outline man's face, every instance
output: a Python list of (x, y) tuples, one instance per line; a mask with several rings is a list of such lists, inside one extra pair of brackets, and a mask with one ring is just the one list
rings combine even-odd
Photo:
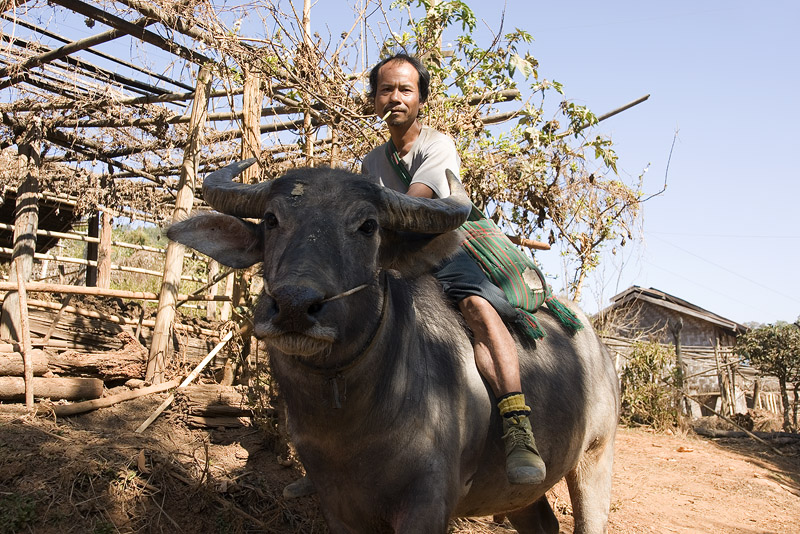
[(404, 60), (391, 61), (380, 68), (377, 78), (376, 94), (374, 104), (376, 114), (381, 117), (385, 116), (387, 112), (391, 111), (391, 115), (385, 121), (391, 126), (411, 125), (416, 119), (421, 106), (419, 88), (419, 74), (413, 66)]

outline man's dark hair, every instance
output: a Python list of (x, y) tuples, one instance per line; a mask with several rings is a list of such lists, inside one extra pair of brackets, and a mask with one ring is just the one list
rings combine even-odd
[(373, 101), (377, 93), (378, 76), (380, 68), (392, 61), (403, 61), (412, 65), (417, 71), (419, 75), (418, 85), (420, 96), (420, 103), (426, 102), (429, 94), (430, 74), (426, 68), (418, 58), (403, 53), (399, 53), (384, 59), (374, 66), (370, 72), (369, 78), (370, 88), (369, 96)]

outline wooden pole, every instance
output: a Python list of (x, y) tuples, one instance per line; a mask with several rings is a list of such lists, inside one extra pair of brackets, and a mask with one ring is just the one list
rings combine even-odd
[[(20, 263), (13, 261), (11, 266), (10, 279), (14, 280), (20, 277), (27, 282), (30, 278), (33, 267), (33, 259), (36, 247), (36, 234), (38, 227), (38, 201), (39, 185), (38, 178), (40, 159), (38, 140), (36, 146), (26, 143), (19, 145), (19, 152), (20, 174), (24, 173), (26, 177), (18, 189), (17, 203), (15, 213), (14, 246), (12, 256), (15, 261), (18, 257), (24, 260)], [(16, 288), (3, 299), (2, 314), (0, 321), (0, 338), (15, 341), (21, 340), (20, 320), (18, 294)], [(18, 268), (22, 268), (21, 273), (17, 273)]]
[[(155, 384), (162, 382), (170, 344), (171, 328), (175, 315), (175, 307), (178, 296), (184, 256), (184, 247), (176, 242), (170, 241), (167, 246), (164, 271), (155, 325), (150, 350), (145, 380)], [(197, 86), (192, 111), (192, 120), (189, 127), (188, 143), (185, 148), (173, 217), (173, 223), (187, 218), (192, 207), (204, 124), (207, 113), (208, 99), (211, 83), (211, 73), (209, 67), (203, 65), (198, 73)]]
[(215, 64), (212, 60), (205, 56), (157, 34), (144, 29), (136, 24), (123, 19), (87, 3), (77, 0), (52, 0), (52, 3), (60, 5), (80, 14), (100, 22), (162, 49), (170, 53), (177, 55), (186, 60), (203, 66)]
[[(139, 319), (133, 319), (110, 314), (101, 313), (94, 310), (88, 310), (72, 306), (63, 307), (58, 303), (29, 299), (28, 301), (29, 307), (60, 311), (86, 317), (95, 318), (118, 324), (136, 326), (140, 328), (143, 326), (149, 328), (155, 326), (155, 320), (146, 320), (140, 315)], [(174, 330), (189, 332), (196, 334), (210, 336), (217, 336), (217, 331), (193, 325), (185, 325), (176, 323), (172, 325)], [(6, 347), (14, 347), (15, 352), (18, 346), (21, 350), (20, 344), (0, 344), (0, 353), (6, 350)], [(34, 345), (51, 345), (42, 339), (34, 341)]]
[(225, 297), (220, 315), (220, 320), (224, 322), (229, 320), (231, 318), (232, 310), (232, 305), (236, 274), (235, 272), (231, 272), (226, 278), (226, 283), (223, 296)]
[[(0, 352), (0, 376), (25, 376), (25, 358), (23, 352), (6, 352)], [(32, 376), (41, 376), (48, 372), (49, 368), (49, 363), (47, 354), (42, 349), (33, 349), (29, 351), (29, 359), (32, 370)], [(13, 347), (13, 345), (5, 345), (4, 347)]]
[(113, 220), (111, 214), (102, 210), (100, 217), (100, 240), (97, 257), (97, 287), (106, 289), (110, 288), (111, 276), (111, 252), (112, 226)]
[[(46, 254), (34, 253), (34, 259), (39, 260), (51, 259), (60, 263), (64, 263), (93, 266), (97, 266), (98, 262), (84, 259)], [(131, 272), (161, 277), (164, 271), (157, 271), (134, 267), (116, 265), (112, 264), (110, 270), (126, 272)], [(186, 275), (181, 278), (183, 280), (198, 282), (206, 282), (203, 279)], [(4, 247), (0, 247), (0, 255), (8, 254), (9, 255), (13, 254), (13, 249), (8, 249)]]
[(28, 321), (27, 298), (25, 287), (23, 261), (22, 257), (15, 258), (18, 289), (18, 297), (20, 312), (20, 326), (22, 337), (25, 399), (26, 409), (30, 412), (34, 410), (33, 379), (34, 374), (33, 371), (31, 350), (32, 350), (30, 333)]
[(158, 385), (149, 386), (98, 399), (86, 401), (65, 405), (53, 405), (53, 411), (56, 416), (68, 416), (83, 413), (105, 407), (108, 407), (118, 403), (148, 395), (162, 392), (177, 386), (180, 382), (178, 378)]
[[(728, 375), (728, 381), (731, 394), (731, 415), (735, 415), (737, 408), (737, 396), (736, 373), (736, 367), (737, 361), (730, 350), (726, 348), (726, 349), (722, 351), (725, 364), (725, 368)], [(746, 412), (746, 405), (745, 410)]]
[[(120, 74), (97, 66), (83, 60), (68, 56), (61, 58), (61, 61), (74, 68), (79, 72), (88, 76), (106, 80), (118, 84), (131, 91), (145, 95), (153, 93), (158, 94), (166, 93), (166, 91), (153, 85)], [(30, 80), (31, 69), (22, 69), (0, 82), (0, 90), (7, 88), (20, 82)], [(22, 39), (16, 38), (7, 40), (18, 46), (39, 51), (52, 52), (48, 47), (27, 42)], [(85, 92), (91, 91), (90, 87), (84, 87)], [(59, 83), (58, 79), (53, 78), (54, 82)], [(48, 75), (41, 77), (51, 79)], [(77, 87), (74, 81), (73, 86)]]
[[(40, 64), (47, 63), (59, 58), (68, 56), (80, 50), (85, 50), (89, 53), (144, 74), (149, 78), (155, 78), (190, 91), (194, 88), (181, 82), (155, 72), (150, 71), (134, 64), (120, 59), (91, 48), (92, 46), (113, 40), (125, 33), (118, 30), (112, 30), (74, 42), (40, 27), (3, 13), (0, 17), (9, 21), (60, 42), (64, 43), (64, 46), (31, 59), (25, 60), (24, 65), (21, 70), (29, 70)], [(155, 20), (144, 17), (134, 22), (135, 25), (147, 26), (155, 23)]]
[[(51, 378), (33, 377), (32, 382), (34, 395), (40, 398), (44, 397), (56, 400), (63, 399), (70, 400), (93, 399), (102, 397), (104, 384), (102, 380), (97, 378), (67, 377), (55, 377)], [(25, 380), (20, 377), (0, 377), (0, 400), (7, 401), (15, 401), (25, 396)]]
[(97, 265), (99, 245), (100, 221), (99, 213), (96, 210), (90, 217), (88, 223), (88, 236), (94, 240), (87, 242), (85, 259), (87, 263), (85, 286), (89, 287), (96, 287), (98, 274), (97, 269)]
[[(208, 266), (208, 278), (210, 282), (215, 279), (219, 273), (220, 268), (220, 264), (213, 259), (209, 259)], [(217, 305), (215, 301), (207, 301), (206, 306), (206, 318), (209, 320), (215, 320), (217, 315)], [(213, 283), (208, 289), (208, 294), (214, 296), (218, 294), (218, 283)]]
[[(313, 157), (314, 155), (314, 142), (312, 124), (312, 117), (311, 110), (307, 109), (304, 115), (303, 128), (305, 139), (305, 150), (306, 164), (313, 167), (314, 163)], [(304, 51), (309, 60), (312, 55), (313, 47), (313, 43), (311, 39), (311, 25), (310, 20), (311, 0), (304, 0), (303, 12), (302, 15)]]
[(145, 0), (121, 0), (121, 3), (136, 10), (147, 18), (157, 21), (165, 26), (194, 39), (203, 42), (212, 47), (218, 45), (214, 35), (204, 31), (188, 17), (179, 16), (179, 11), (174, 9), (162, 10), (157, 3)]
[[(241, 154), (243, 159), (260, 156), (261, 147), (260, 136), (260, 106), (261, 100), (260, 77), (253, 72), (249, 72), (245, 80), (243, 103), (243, 120)], [(234, 279), (235, 283), (232, 296), (233, 306), (238, 306), (249, 298), (250, 273), (245, 270), (237, 271)], [(244, 171), (242, 178), (242, 183), (254, 183), (257, 179), (260, 169), (258, 165), (254, 165)]]
[(763, 406), (761, 398), (761, 381), (758, 377), (754, 379), (753, 392), (753, 409), (763, 409)]
[(724, 369), (720, 361), (719, 339), (715, 337), (714, 344), (714, 355), (718, 378), (722, 408), (723, 412), (729, 415), (733, 415), (733, 399), (731, 398), (729, 385), (727, 369)]
[[(670, 329), (674, 339), (676, 359), (676, 371), (677, 385), (680, 390), (684, 392), (684, 378), (686, 374), (686, 370), (683, 362), (681, 336), (681, 332), (683, 327), (683, 318), (679, 317), (675, 322), (670, 321)], [(691, 408), (687, 401), (683, 403), (681, 403), (683, 410), (679, 411), (680, 414), (686, 414), (691, 416)]]
[[(248, 70), (245, 75), (243, 102), (241, 156), (242, 160), (254, 157), (259, 158), (261, 153), (260, 130), (261, 103), (262, 99), (261, 84), (261, 78), (256, 71)], [(252, 165), (242, 173), (242, 183), (256, 183), (260, 173), (260, 165)]]
[[(144, 292), (84, 287), (64, 284), (56, 284), (37, 282), (28, 282), (26, 285), (28, 291), (35, 292), (52, 292), (114, 297), (138, 300), (151, 300), (155, 301), (160, 299), (160, 295), (152, 292)], [(203, 301), (209, 300), (224, 301), (229, 300), (229, 297), (222, 295), (211, 296), (207, 295), (194, 294), (190, 295), (178, 294), (177, 297), (182, 300)], [(16, 292), (17, 288), (17, 283), (0, 281), (0, 291)], [(4, 299), (8, 299), (11, 295), (10, 292)]]
[[(92, 106), (94, 109), (101, 110), (110, 106), (132, 106), (146, 104), (158, 103), (181, 102), (191, 100), (195, 97), (194, 91), (189, 92), (126, 98), (117, 100), (112, 98), (104, 99), (101, 101), (93, 102)], [(25, 101), (19, 101), (17, 102), (0, 105), (0, 111), (18, 111), (22, 112), (33, 111), (40, 111), (54, 109), (74, 108), (74, 102), (55, 102), (51, 101), (45, 102), (32, 103)], [(214, 91), (209, 97), (214, 98), (237, 96), (243, 93), (241, 89), (229, 91)]]
[(335, 124), (329, 124), (328, 127), (330, 131), (330, 135), (331, 143), (329, 165), (332, 168), (336, 168), (338, 164), (339, 159), (341, 150), (340, 149), (338, 131)]

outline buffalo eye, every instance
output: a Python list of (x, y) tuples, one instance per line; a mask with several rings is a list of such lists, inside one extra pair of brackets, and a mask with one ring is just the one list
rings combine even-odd
[(277, 228), (278, 224), (278, 219), (274, 213), (269, 212), (264, 215), (264, 224), (267, 229), (272, 229)]
[(362, 223), (358, 230), (362, 233), (368, 236), (372, 235), (376, 232), (378, 228), (378, 222), (374, 219), (368, 219)]

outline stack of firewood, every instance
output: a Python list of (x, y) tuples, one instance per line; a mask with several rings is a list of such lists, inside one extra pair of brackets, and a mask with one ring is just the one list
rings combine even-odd
[(197, 384), (189, 388), (184, 388), (177, 391), (174, 409), (177, 418), (190, 426), (214, 428), (234, 428), (249, 425), (252, 412), (247, 397), (247, 388), (243, 386), (224, 386), (216, 384)]

